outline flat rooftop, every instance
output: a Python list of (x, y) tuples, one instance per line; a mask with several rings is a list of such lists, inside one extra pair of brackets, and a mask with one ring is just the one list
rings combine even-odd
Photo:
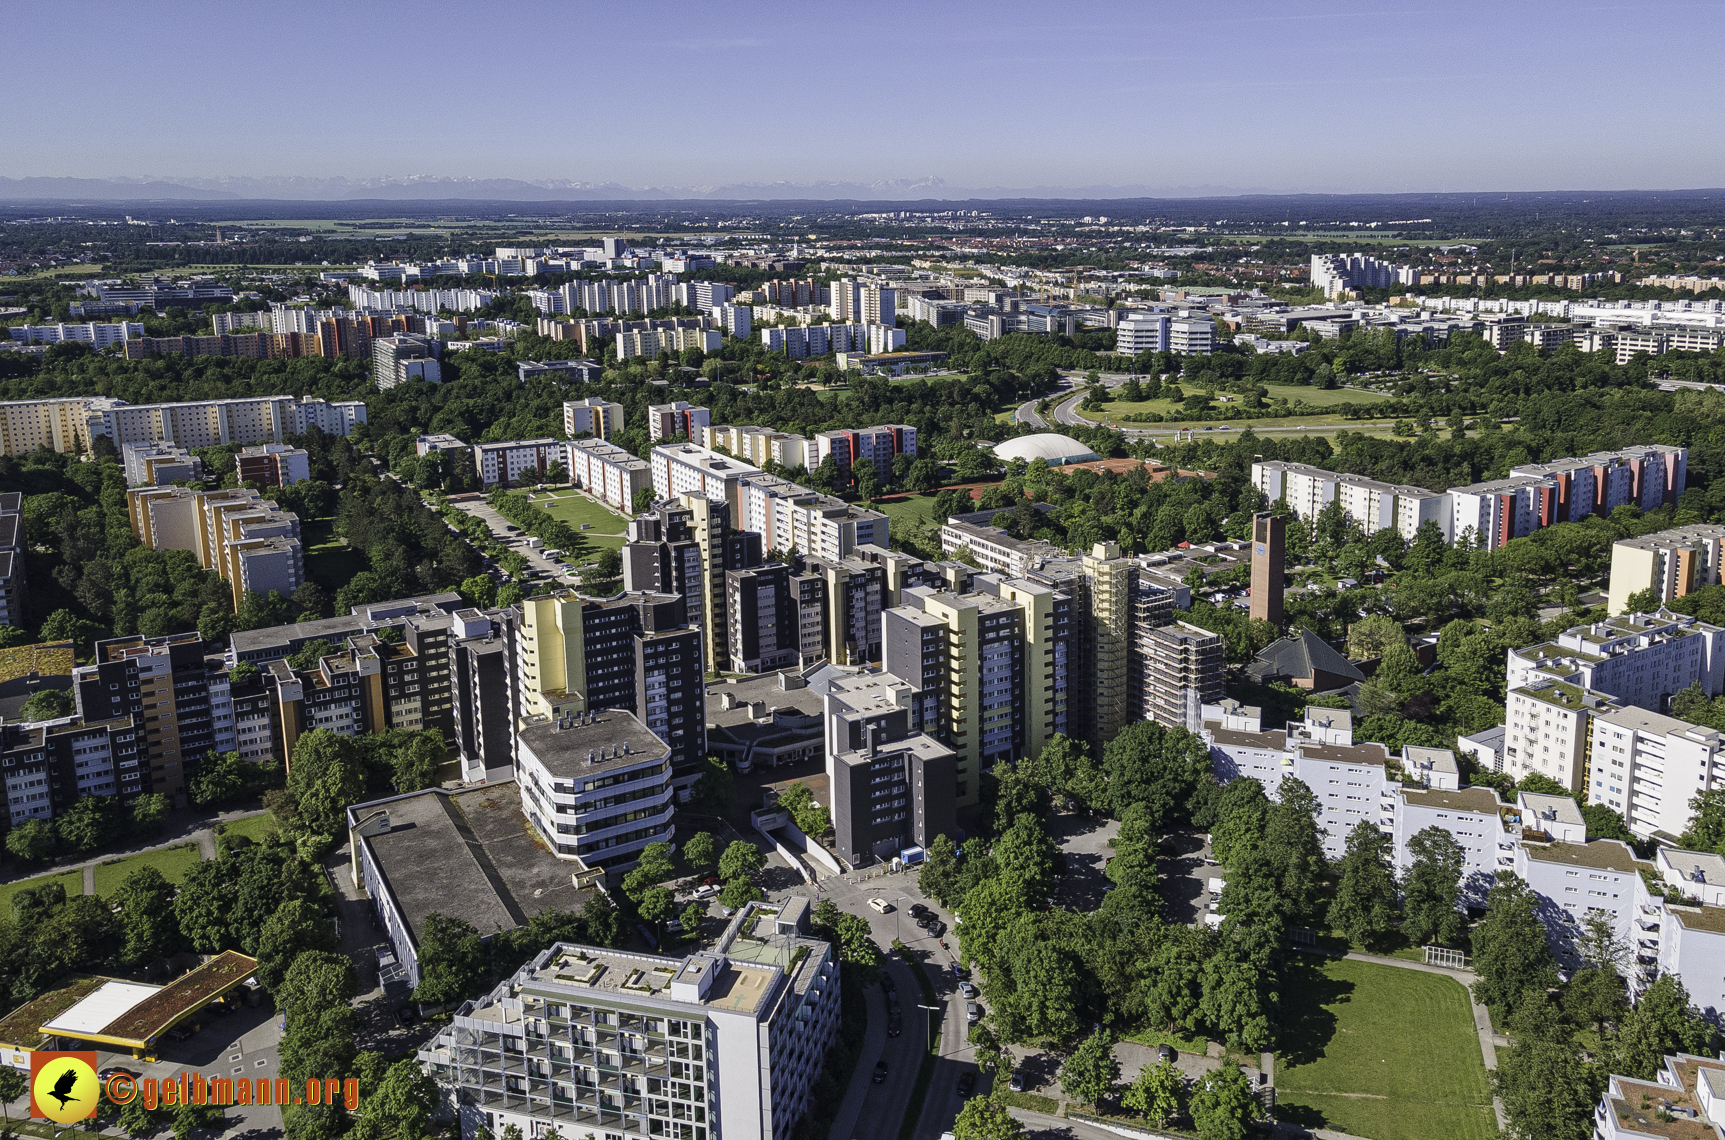
[(1448, 790), (1403, 788), (1401, 792), (1407, 802), (1420, 806), (1434, 809), (1459, 810), (1495, 814), (1504, 806), (1493, 789), (1482, 786), (1471, 786), (1452, 791)]
[(434, 789), (351, 808), (350, 819), (361, 822), (375, 810), (388, 810), (389, 830), (362, 838), (417, 943), (426, 917), (433, 912), (466, 920), (482, 932), (520, 927), (544, 909), (577, 912), (593, 892), (575, 887), (572, 875), (575, 865), (557, 859), (533, 837), (521, 808), (519, 787), (512, 781), (455, 793)]
[(1637, 863), (1631, 851), (1621, 841), (1601, 839), (1582, 844), (1557, 842), (1547, 845), (1527, 843), (1523, 845), (1528, 857), (1540, 861), (1607, 869), (1630, 873), (1637, 869)]
[(609, 772), (660, 762), (670, 755), (670, 749), (630, 712), (608, 709), (584, 714), (579, 719), (547, 720), (529, 725), (518, 733), (519, 744), (527, 747), (552, 776), (570, 779), (582, 779)]

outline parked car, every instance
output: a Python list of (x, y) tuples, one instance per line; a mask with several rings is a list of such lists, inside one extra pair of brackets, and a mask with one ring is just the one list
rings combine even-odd
[(878, 1061), (874, 1069), (873, 1076), (873, 1083), (879, 1084), (884, 1083), (888, 1072), (888, 1066), (886, 1061), (883, 1059)]
[(926, 905), (919, 903), (915, 903), (909, 909), (911, 915), (918, 920), (928, 917), (931, 913), (929, 909)]
[(700, 886), (695, 892), (695, 898), (704, 900), (714, 897), (720, 893), (720, 888), (716, 885), (710, 883)]
[(981, 1020), (983, 1013), (982, 1007), (976, 1001), (969, 1001), (966, 1006), (966, 1013), (968, 1022), (974, 1024)]
[(1009, 1087), (1011, 1091), (1020, 1092), (1024, 1091), (1026, 1083), (1024, 1075), (1020, 1072), (1014, 1072), (1011, 1076), (1009, 1082)]
[(925, 928), (930, 936), (936, 938), (942, 937), (945, 933), (947, 928), (943, 922), (936, 919), (930, 922)]
[(896, 1037), (900, 1035), (902, 1031), (902, 1017), (897, 1011), (889, 1014), (887, 1033), (888, 1037)]
[(1163, 1044), (1158, 1047), (1157, 1052), (1158, 1057), (1161, 1062), (1173, 1063), (1177, 1058), (1177, 1051), (1167, 1044)]
[(969, 1097), (974, 1089), (975, 1073), (967, 1071), (960, 1074), (957, 1084), (957, 1090), (961, 1097)]
[(867, 904), (869, 908), (880, 914), (886, 914), (890, 912), (894, 909), (892, 904), (883, 898), (875, 897), (869, 899)]
[(977, 995), (977, 990), (974, 984), (967, 980), (960, 983), (959, 989), (962, 996), (967, 999), (975, 999)]
[(167, 1034), (170, 1039), (176, 1041), (183, 1041), (188, 1039), (198, 1031), (198, 1027), (194, 1025), (178, 1025), (168, 1030)]

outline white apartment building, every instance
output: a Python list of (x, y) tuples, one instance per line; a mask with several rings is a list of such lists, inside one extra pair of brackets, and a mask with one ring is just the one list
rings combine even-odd
[(1725, 692), (1725, 630), (1687, 615), (1662, 613), (1621, 615), (1602, 622), (1573, 627), (1553, 641), (1506, 652), (1506, 684), (1510, 691), (1529, 683), (1535, 675), (1546, 675), (1617, 699), (1621, 704), (1660, 709), (1666, 698), (1698, 682), (1709, 696)]
[(905, 331), (896, 327), (883, 324), (871, 323), (866, 326), (868, 342), (867, 351), (872, 354), (891, 352), (904, 347), (907, 339)]
[(849, 556), (857, 546), (871, 544), (888, 549), (889, 522), (883, 513), (854, 506), (836, 498), (771, 475), (756, 473), (743, 479), (737, 488), (738, 528), (762, 534), (762, 549), (796, 550), (801, 553), (835, 561)]
[(655, 357), (662, 351), (676, 354), (693, 347), (709, 353), (718, 351), (722, 343), (722, 333), (716, 329), (684, 328), (662, 328), (638, 330), (619, 330), (613, 343), (618, 360), (642, 357)]
[[(687, 493), (730, 505), (733, 519), (740, 518), (739, 497), (740, 484), (746, 479), (763, 475), (760, 469), (744, 461), (709, 450), (692, 443), (655, 447), (650, 456), (652, 482), (657, 499), (665, 500)], [(699, 409), (704, 416), (707, 409)]]
[(715, 326), (724, 333), (735, 338), (748, 338), (752, 333), (752, 310), (749, 306), (727, 303), (714, 304), (708, 310)]
[[(1590, 842), (1513, 843), (1514, 871), (1547, 905), (1539, 908), (1548, 939), (1562, 966), (1573, 969), (1580, 963), (1576, 947), (1591, 913), (1610, 917), (1615, 935), (1627, 946), (1638, 946), (1641, 922), (1654, 901), (1642, 881), (1633, 851), (1621, 841), (1601, 839)], [(1631, 992), (1640, 990), (1642, 979), (1631, 977)], [(1525, 830), (1531, 822), (1524, 813), (1522, 825)], [(1626, 973), (1635, 973), (1626, 963)]]
[(7, 331), (12, 341), (27, 344), (52, 344), (74, 342), (87, 344), (98, 351), (114, 345), (123, 345), (127, 339), (146, 336), (143, 323), (124, 322), (102, 323), (91, 322), (82, 324), (66, 323), (10, 326)]
[(762, 342), (769, 352), (783, 351), (791, 359), (823, 356), (835, 353), (868, 351), (868, 325), (861, 323), (844, 324), (818, 324), (802, 326), (764, 328), (760, 330)]
[(1725, 781), (1724, 736), (1714, 730), (1632, 706), (1600, 713), (1593, 718), (1588, 802), (1603, 804), (1623, 816), (1632, 833), (1644, 839), (1660, 835), (1672, 841), (1686, 829), (1693, 813), (1690, 804), (1695, 795), (1712, 790), (1714, 782)]
[(1582, 791), (1586, 777), (1592, 717), (1618, 709), (1621, 704), (1612, 697), (1536, 672), (1525, 686), (1510, 689), (1507, 694), (1505, 736), (1498, 770), (1511, 775), (1518, 781), (1532, 774), (1546, 775), (1572, 792)]
[(605, 401), (602, 397), (593, 396), (580, 400), (563, 402), (564, 429), (566, 436), (572, 439), (584, 433), (601, 440), (613, 438), (624, 430), (624, 410), (621, 404)]
[(672, 403), (648, 406), (648, 426), (649, 441), (685, 437), (692, 441), (698, 437), (699, 430), (710, 425), (710, 412), (706, 408), (692, 405), (685, 401), (677, 401)]
[(584, 868), (629, 866), (648, 843), (669, 841), (675, 830), (672, 820), (676, 805), (668, 747), (638, 717), (627, 711), (610, 709), (567, 714), (561, 719), (536, 717), (517, 732), (516, 778), (522, 792), (522, 809), (554, 855)]
[(621, 447), (601, 439), (571, 440), (564, 445), (565, 462), (575, 486), (582, 488), (626, 515), (633, 515), (635, 497), (642, 489), (652, 489), (651, 465)]
[(445, 433), (436, 433), (415, 438), (415, 455), (422, 457), (433, 452), (448, 450), (466, 450), (469, 445), (455, 436)]
[(451, 1023), (418, 1052), (418, 1059), (458, 1108), (462, 1140), (499, 1135), (512, 1125), (525, 1137), (542, 1137), (553, 1127), (562, 1134), (620, 1140), (788, 1140), (810, 1103), (814, 1082), (837, 1031), (841, 981), (833, 947), (807, 936), (807, 903), (795, 898), (778, 908), (752, 903), (733, 919), (716, 948), (679, 958), (560, 943), (546, 950), (487, 995), (458, 1008)]
[(563, 442), (548, 438), (476, 444), (473, 448), (474, 461), (484, 487), (489, 488), (504, 482), (514, 485), (543, 482), (545, 473), (553, 464), (563, 459)]
[(894, 288), (875, 286), (867, 286), (860, 289), (858, 318), (865, 324), (896, 326), (898, 291)]
[(1618, 541), (1613, 545), (1609, 584), (1609, 609), (1613, 614), (1625, 612), (1631, 595), (1650, 589), (1654, 590), (1661, 604), (1721, 581), (1722, 560), (1725, 556), (1725, 525), (1702, 523)]
[(832, 456), (837, 467), (847, 478), (851, 466), (859, 459), (868, 458), (881, 473), (889, 470), (896, 455), (905, 454), (915, 457), (917, 453), (916, 428), (901, 424), (884, 424), (862, 429), (841, 429), (818, 432), (814, 437), (817, 464)]
[(736, 426), (723, 425), (700, 428), (694, 441), (709, 449), (723, 448), (735, 456), (762, 467), (770, 461), (786, 468), (812, 468), (819, 463), (816, 444), (806, 437), (753, 426)]
[(20, 455), (44, 445), (62, 453), (90, 448), (95, 435), (107, 435), (118, 449), (129, 443), (170, 443), (189, 448), (231, 443), (283, 442), (288, 434), (301, 434), (314, 425), (331, 434), (348, 435), (354, 423), (366, 423), (365, 405), (358, 401), (327, 402), (321, 399), (274, 396), (144, 405), (133, 405), (111, 397), (54, 398), (0, 402), (0, 452)]
[(1448, 540), (1451, 521), (1448, 494), (1411, 486), (1389, 484), (1354, 475), (1340, 474), (1304, 464), (1275, 461), (1255, 462), (1252, 469), (1253, 482), (1271, 503), (1283, 499), (1298, 518), (1312, 520), (1332, 501), (1339, 500), (1345, 513), (1368, 535), (1393, 527), (1405, 540), (1412, 541), (1427, 520), (1436, 524)]

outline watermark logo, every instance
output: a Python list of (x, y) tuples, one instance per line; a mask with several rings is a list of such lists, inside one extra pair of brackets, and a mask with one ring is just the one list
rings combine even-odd
[(30, 1085), (32, 1117), (43, 1118), (62, 1124), (70, 1124), (93, 1117), (97, 1111), (101, 1090), (96, 1070), (97, 1054), (93, 1051), (38, 1051), (31, 1054)]

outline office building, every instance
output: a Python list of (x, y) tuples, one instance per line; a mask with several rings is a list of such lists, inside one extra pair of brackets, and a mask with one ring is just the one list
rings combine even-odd
[(1702, 523), (1617, 541), (1613, 544), (1608, 593), (1610, 614), (1620, 614), (1628, 611), (1630, 597), (1651, 589), (1657, 607), (1701, 588), (1721, 583), (1721, 560), (1725, 550), (1725, 525)]
[(1170, 320), (1168, 327), (1168, 351), (1189, 355), (1208, 355), (1213, 352), (1215, 340), (1215, 323), (1209, 316), (1194, 312), (1183, 312)]
[(538, 484), (544, 482), (546, 472), (553, 464), (564, 461), (564, 448), (561, 442), (548, 437), (539, 439), (475, 444), (472, 449), (476, 469), (485, 488), (506, 485)]
[(1507, 651), (1506, 686), (1510, 691), (1528, 684), (1536, 676), (1545, 676), (1613, 697), (1622, 703), (1650, 709), (1661, 709), (1670, 696), (1698, 682), (1709, 696), (1725, 692), (1725, 629), (1669, 611), (1656, 614), (1627, 614), (1565, 631), (1554, 641)]
[(726, 572), (726, 615), (729, 623), (728, 640), (729, 659), (728, 672), (761, 673), (801, 665), (800, 610), (789, 566), (769, 561), (758, 566)]
[(648, 406), (648, 426), (649, 441), (669, 440), (681, 438), (691, 440), (695, 439), (699, 430), (710, 424), (710, 414), (707, 408), (690, 405), (687, 401), (677, 401), (668, 404)]
[(180, 446), (153, 443), (127, 443), (121, 450), (127, 483), (132, 486), (165, 486), (180, 482), (202, 481), (203, 475), (203, 461)]
[(256, 484), (266, 488), (290, 486), (310, 478), (308, 453), (304, 449), (294, 448), (284, 444), (266, 444), (242, 449), (236, 456), (237, 476), (241, 483)]
[[(808, 903), (798, 898), (774, 910), (751, 904), (733, 919), (715, 949), (677, 958), (560, 943), (545, 951), (457, 1017), (418, 1053), (419, 1061), (458, 1106), (463, 1140), (516, 1127), (524, 1136), (541, 1136), (548, 1129), (627, 1140), (788, 1139), (809, 1106), (812, 1089), (837, 1029), (841, 975), (831, 946), (807, 937)], [(529, 1024), (545, 1027), (545, 1034), (520, 1032)]]
[(630, 522), (622, 554), (624, 590), (672, 594), (684, 599), (686, 621), (700, 629), (704, 672), (722, 672), (730, 661), (726, 573), (760, 565), (763, 559), (761, 534), (732, 528), (730, 507), (695, 494), (684, 494), (674, 499), (662, 499)]
[(640, 851), (650, 843), (670, 841), (674, 833), (675, 796), (670, 747), (633, 714), (613, 707), (588, 711), (568, 711), (557, 717), (531, 717), (522, 722), (517, 739), (516, 777), (525, 814), (549, 849), (560, 859), (586, 869), (621, 870), (637, 862)]
[(824, 724), (825, 685), (810, 684), (811, 674), (818, 681), (825, 666), (795, 672), (786, 671), (758, 676), (737, 676), (714, 683), (707, 692), (707, 728), (709, 753), (735, 767), (740, 775), (754, 770), (804, 764), (826, 756)]
[(626, 516), (634, 511), (636, 498), (641, 492), (652, 490), (651, 464), (623, 448), (599, 438), (573, 440), (563, 445), (564, 461), (574, 485), (584, 489)]
[(1285, 564), (1285, 518), (1269, 513), (1258, 513), (1253, 518), (1250, 619), (1268, 621), (1279, 627), (1284, 623), (1283, 609)]
[(1022, 579), (1005, 579), (984, 573), (971, 580), (976, 592), (958, 595), (920, 587), (904, 590), (903, 603), (883, 613), (883, 656), (886, 670), (911, 688), (912, 727), (929, 734), (954, 751), (957, 801), (960, 807), (978, 802), (980, 775), (998, 762), (1037, 754), (1054, 734), (1068, 732), (1068, 705), (1077, 670), (1070, 654), (1076, 634), (1072, 593)]
[(415, 443), (415, 452), (418, 457), (447, 450), (464, 451), (468, 449), (469, 445), (455, 436), (445, 433), (436, 433), (417, 437)]
[(399, 334), (372, 340), (373, 378), (378, 390), (387, 390), (410, 380), (421, 380), (434, 383), (441, 381), (441, 366), (437, 358), (440, 346), (430, 338), (411, 334)]
[(602, 440), (612, 439), (624, 430), (624, 410), (622, 405), (595, 396), (576, 401), (566, 401), (563, 405), (563, 416), (565, 435), (572, 440), (585, 435)]
[(206, 752), (234, 751), (234, 724), (229, 680), (223, 656), (194, 632), (154, 637), (121, 637), (96, 641), (93, 663), (73, 668), (73, 689), (78, 715), (87, 726), (131, 716), (140, 728), (136, 767), (118, 767), (114, 775), (121, 798), (146, 793), (163, 793), (183, 807), (187, 781)]
[(0, 626), (20, 626), (24, 625), (23, 608), (27, 579), (25, 560), (25, 531), (22, 513), (22, 492), (0, 492)]
[[(583, 359), (569, 360), (523, 361), (517, 363), (518, 378), (522, 383), (535, 378), (550, 378), (563, 383), (599, 383), (602, 379), (603, 367), (595, 361)], [(621, 410), (616, 413), (621, 424)], [(592, 405), (592, 398), (583, 402)], [(539, 335), (546, 335), (542, 327)], [(540, 321), (541, 327), (548, 322)]]
[(705, 756), (702, 630), (688, 623), (684, 597), (667, 593), (628, 590), (608, 599), (590, 599), (567, 590), (531, 598), (520, 604), (520, 621), (509, 627), (519, 695), (519, 723), (555, 724), (576, 715), (612, 710), (631, 713), (669, 749), (670, 768), (667, 778), (685, 793), (700, 775)]
[(1116, 353), (1123, 355), (1137, 356), (1145, 352), (1159, 352), (1168, 350), (1170, 342), (1169, 324), (1173, 317), (1169, 313), (1131, 310), (1122, 316), (1116, 330)]
[(826, 687), (825, 702), (827, 773), (836, 846), (841, 857), (855, 868), (890, 860), (912, 846), (926, 849), (939, 834), (958, 839), (956, 753), (930, 735), (912, 728), (911, 705), (915, 698), (910, 686), (892, 674), (865, 673), (833, 678)]
[(1635, 706), (1602, 711), (1592, 718), (1589, 765), (1588, 802), (1603, 804), (1622, 816), (1633, 834), (1642, 839), (1657, 837), (1669, 843), (1686, 830), (1693, 815), (1692, 800), (1725, 779), (1716, 771), (1725, 743), (1722, 733)]

